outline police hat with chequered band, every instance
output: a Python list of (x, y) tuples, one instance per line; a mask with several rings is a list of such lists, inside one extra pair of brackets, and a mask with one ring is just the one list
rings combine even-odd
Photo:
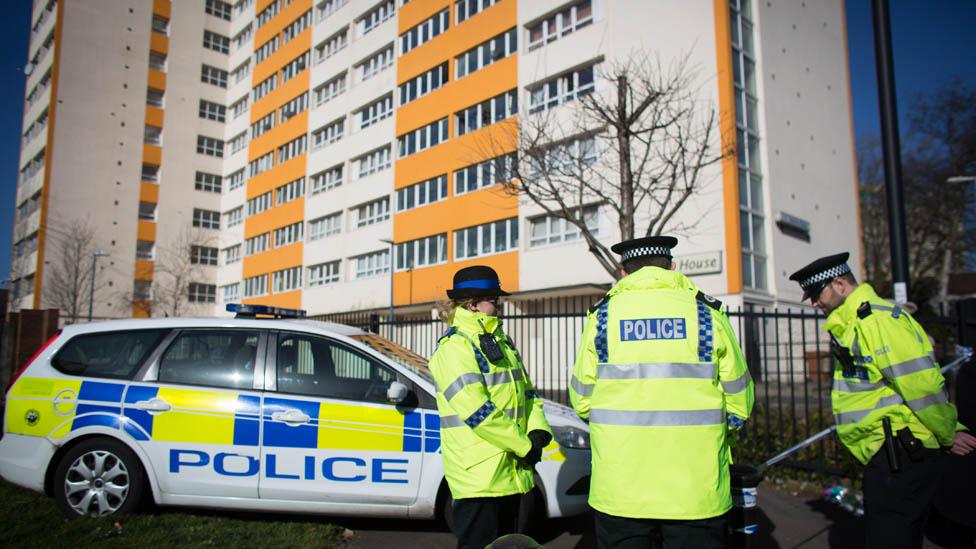
[(801, 300), (809, 299), (813, 296), (818, 295), (821, 290), (834, 279), (852, 272), (847, 263), (850, 255), (847, 251), (839, 254), (819, 258), (791, 275), (789, 279), (798, 282), (804, 292)]
[(645, 257), (659, 257), (672, 258), (671, 250), (677, 245), (677, 240), (675, 237), (663, 236), (652, 236), (624, 241), (614, 245), (610, 249), (615, 253), (620, 254), (622, 263), (635, 259)]

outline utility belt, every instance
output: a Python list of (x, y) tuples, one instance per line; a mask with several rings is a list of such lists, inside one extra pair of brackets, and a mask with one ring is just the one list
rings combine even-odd
[(912, 462), (921, 462), (928, 456), (937, 454), (938, 450), (925, 447), (921, 440), (916, 437), (907, 426), (896, 433), (892, 432), (890, 417), (884, 417), (882, 423), (885, 439), (883, 447), (891, 472), (898, 472), (902, 466), (901, 457), (897, 448), (900, 447), (903, 453)]

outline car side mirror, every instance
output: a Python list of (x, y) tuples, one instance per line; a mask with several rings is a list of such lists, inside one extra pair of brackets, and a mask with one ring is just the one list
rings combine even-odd
[(392, 404), (400, 405), (406, 401), (410, 393), (410, 389), (404, 384), (398, 381), (392, 381), (387, 391), (387, 399)]

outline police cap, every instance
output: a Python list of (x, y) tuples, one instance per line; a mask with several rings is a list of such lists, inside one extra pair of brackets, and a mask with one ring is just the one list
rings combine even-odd
[(492, 267), (481, 265), (477, 265), (458, 269), (453, 278), (453, 288), (447, 290), (448, 299), (460, 299), (476, 297), (488, 297), (507, 296), (511, 294), (501, 290), (499, 278), (496, 271)]
[(622, 255), (621, 262), (624, 263), (631, 260), (646, 257), (659, 257), (672, 258), (671, 250), (677, 245), (677, 238), (668, 236), (652, 236), (629, 240), (618, 243), (611, 247), (612, 252)]
[(801, 300), (809, 299), (819, 294), (822, 289), (834, 279), (852, 272), (847, 263), (850, 255), (847, 251), (837, 254), (823, 257), (816, 260), (792, 274), (789, 278), (799, 283), (804, 292)]

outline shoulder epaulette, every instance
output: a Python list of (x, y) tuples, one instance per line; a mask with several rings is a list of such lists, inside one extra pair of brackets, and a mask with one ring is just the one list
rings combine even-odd
[(857, 310), (857, 314), (858, 318), (863, 319), (871, 315), (872, 311), (871, 304), (867, 301), (863, 301)]
[(588, 312), (591, 314), (595, 312), (601, 305), (609, 299), (609, 294), (606, 294), (598, 301), (591, 307), (589, 308)]
[(721, 301), (699, 290), (695, 296), (697, 300), (718, 311), (721, 311), (722, 303)]

